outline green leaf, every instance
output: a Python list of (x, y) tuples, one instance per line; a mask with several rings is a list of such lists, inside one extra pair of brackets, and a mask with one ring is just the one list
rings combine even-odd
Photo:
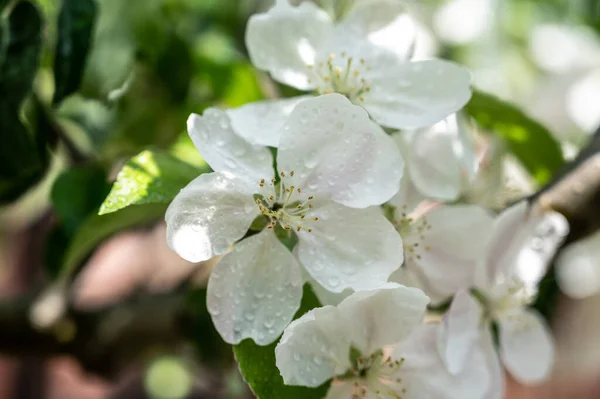
[(90, 216), (82, 223), (66, 251), (61, 272), (61, 276), (67, 276), (77, 269), (78, 267), (101, 242), (114, 234), (126, 229), (136, 226), (151, 223), (164, 217), (167, 205), (165, 204), (148, 204), (144, 205), (134, 206), (121, 210), (120, 212), (102, 216), (94, 214)]
[(54, 66), (55, 90), (52, 104), (58, 104), (67, 96), (78, 90), (83, 76), (86, 60), (90, 47), (97, 11), (96, 0), (63, 0), (63, 4), (58, 17), (58, 36), (55, 54)]
[(40, 148), (46, 147), (37, 142), (37, 137), (32, 137), (20, 119), (21, 104), (31, 90), (33, 80), (37, 71), (40, 56), (42, 24), (41, 16), (36, 7), (30, 2), (20, 2), (14, 8), (8, 19), (8, 29), (3, 24), (2, 29), (2, 46), (5, 42), (4, 62), (0, 64), (0, 143), (0, 203), (10, 202), (16, 199), (34, 184), (43, 176), (46, 166), (45, 157), (40, 157)]
[(18, 108), (25, 97), (30, 91), (39, 63), (41, 46), (42, 20), (38, 10), (31, 2), (20, 2), (14, 8), (8, 19), (9, 27), (9, 40), (5, 60), (0, 69), (0, 93), (2, 93), (2, 102), (6, 102), (12, 105), (14, 109)]
[[(234, 354), (244, 379), (249, 385), (258, 399), (320, 399), (326, 396), (330, 383), (329, 381), (317, 388), (311, 388), (285, 385), (275, 363), (275, 354), (274, 352), (277, 342), (267, 346), (258, 346), (251, 339), (246, 339), (239, 344), (234, 346)], [(312, 290), (309, 284), (305, 284), (301, 306), (295, 316), (296, 319), (308, 311), (321, 305)]]
[(67, 232), (72, 233), (77, 229), (81, 222), (91, 214), (95, 214), (110, 190), (110, 185), (107, 183), (105, 171), (101, 168), (96, 166), (85, 166), (72, 168), (62, 173), (56, 180), (52, 188), (51, 194), (51, 198), (53, 205), (61, 220)]
[(515, 156), (540, 184), (544, 184), (548, 182), (556, 171), (564, 165), (564, 160), (560, 146), (553, 136), (544, 126), (532, 119), (516, 107), (493, 96), (479, 91), (474, 91), (472, 99), (467, 105), (466, 110), (477, 122), (480, 126), (491, 131), (503, 139), (511, 153)]
[[(0, 20), (0, 68), (1, 68), (4, 62), (8, 45), (9, 37), (9, 30), (8, 24), (4, 22), (4, 21), (1, 17)], [(0, 8), (0, 12), (1, 14), (1, 10)]]
[(181, 189), (200, 174), (209, 171), (208, 167), (199, 169), (180, 160), (167, 153), (144, 151), (128, 161), (119, 173), (110, 193), (100, 208), (99, 215), (110, 213), (134, 204), (163, 203), (169, 203)]

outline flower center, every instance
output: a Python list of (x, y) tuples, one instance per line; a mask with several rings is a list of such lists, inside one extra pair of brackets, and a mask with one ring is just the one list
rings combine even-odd
[(495, 298), (489, 299), (489, 311), (492, 318), (499, 319), (501, 314), (510, 314), (512, 310), (521, 309), (529, 305), (533, 298), (527, 291), (525, 283), (515, 278), (506, 287), (502, 293)]
[(407, 214), (403, 210), (401, 213), (401, 217), (394, 220), (394, 224), (403, 241), (405, 260), (416, 261), (420, 260), (424, 251), (430, 251), (431, 247), (427, 243), (426, 239), (427, 233), (432, 227), (425, 216), (415, 217)]
[[(285, 181), (286, 173), (280, 172), (281, 181), (277, 183), (275, 177), (269, 182), (262, 178), (259, 183), (261, 194), (256, 195), (255, 201), (257, 204), (261, 213), (269, 218), (269, 223), (266, 228), (273, 229), (278, 223), (284, 230), (291, 230), (312, 232), (312, 228), (308, 224), (318, 221), (319, 217), (307, 217), (307, 213), (313, 208), (311, 201), (315, 198), (312, 195), (306, 196), (302, 194), (302, 189), (293, 185), (287, 185)], [(294, 171), (289, 171), (289, 176), (294, 177)]]
[(369, 82), (364, 77), (366, 71), (370, 71), (370, 67), (362, 57), (357, 60), (352, 57), (347, 56), (346, 52), (341, 52), (338, 57), (336, 54), (330, 54), (326, 61), (322, 61), (318, 62), (314, 65), (307, 65), (313, 76), (308, 83), (315, 83), (317, 92), (321, 94), (339, 93), (345, 95), (351, 101), (355, 103), (364, 101), (364, 94), (369, 92), (371, 89)]
[(397, 360), (393, 360), (389, 357), (385, 356), (381, 351), (376, 353), (367, 358), (361, 357), (357, 358), (356, 367), (350, 372), (354, 375), (353, 380), (352, 399), (360, 399), (371, 398), (373, 394), (382, 399), (407, 399), (407, 390), (403, 385), (403, 381), (399, 376), (399, 372), (405, 360), (404, 358)]

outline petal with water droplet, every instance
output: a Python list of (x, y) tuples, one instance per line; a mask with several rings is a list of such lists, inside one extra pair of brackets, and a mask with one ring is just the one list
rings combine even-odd
[(214, 171), (227, 171), (257, 183), (263, 178), (269, 180), (274, 175), (272, 155), (267, 147), (249, 143), (243, 138), (237, 135), (233, 128), (226, 112), (215, 108), (207, 108), (202, 116), (195, 114), (190, 115), (187, 122), (188, 133), (194, 144), (202, 156)]
[(215, 172), (201, 175), (190, 183), (179, 193), (168, 207), (165, 217), (167, 225), (167, 239), (169, 247), (179, 254), (183, 258), (192, 262), (199, 262), (224, 253), (228, 250), (231, 244), (244, 236), (253, 220), (260, 212), (252, 196), (255, 191), (253, 185), (226, 172), (219, 173)]
[(287, 385), (298, 385), (316, 387), (334, 376), (344, 373), (350, 366), (349, 358), (350, 342), (346, 338), (348, 329), (343, 320), (339, 315), (337, 309), (331, 306), (325, 306), (310, 311), (298, 319), (293, 321), (285, 330), (282, 338), (275, 349), (276, 364), (284, 380)]
[(389, 53), (379, 52), (376, 58), (368, 61), (377, 67), (372, 68), (365, 77), (370, 84), (370, 91), (364, 94), (364, 100), (362, 104), (369, 113), (378, 123), (392, 128), (403, 129), (413, 129), (432, 125), (460, 109), (467, 103), (471, 96), (471, 75), (467, 69), (451, 62), (439, 60), (431, 60), (415, 62), (407, 62)]
[(237, 244), (235, 249), (220, 260), (209, 280), (207, 294), (207, 307), (217, 330), (227, 343), (237, 344), (246, 338), (251, 338), (259, 345), (268, 345), (277, 339), (285, 327), (289, 324), (300, 305), (302, 294), (302, 279), (300, 267), (290, 252), (276, 237), (272, 230), (263, 230), (262, 232), (243, 240)]
[[(307, 226), (313, 231), (302, 230), (298, 232), (299, 241), (294, 250), (299, 260), (313, 278), (326, 289), (333, 292), (341, 292), (348, 288), (356, 290), (376, 287), (387, 281), (392, 272), (403, 263), (403, 253), (402, 240), (392, 225), (382, 214), (378, 208), (357, 209), (345, 207), (334, 202), (330, 202), (314, 208), (306, 217)], [(313, 217), (319, 217), (318, 221), (307, 220)]]
[(337, 202), (350, 207), (361, 208), (382, 204), (398, 192), (400, 181), (403, 171), (403, 163), (401, 155), (391, 139), (378, 125), (373, 122), (362, 108), (354, 105), (344, 96), (335, 93), (304, 100), (295, 107), (286, 123), (286, 129), (281, 137), (277, 160), (278, 169), (285, 172), (294, 171), (295, 175), (288, 179), (289, 185), (312, 191), (317, 200), (330, 198)]

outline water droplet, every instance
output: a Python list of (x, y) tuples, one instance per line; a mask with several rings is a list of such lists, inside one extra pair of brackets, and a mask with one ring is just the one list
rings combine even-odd
[(244, 316), (247, 321), (253, 321), (255, 319), (255, 315), (252, 313), (246, 313)]
[(300, 361), (301, 359), (301, 358), (300, 354), (296, 353), (293, 354), (293, 359), (296, 361)]
[(335, 288), (336, 287), (340, 284), (340, 282), (339, 278), (333, 276), (328, 279), (328, 283), (331, 287)]
[(275, 320), (273, 319), (267, 319), (264, 323), (265, 328), (269, 329), (273, 327), (275, 323)]
[(307, 155), (304, 161), (307, 168), (311, 169), (316, 167), (318, 163), (318, 159), (319, 153), (315, 150), (314, 150)]
[(323, 361), (321, 357), (319, 356), (314, 356), (313, 360), (315, 364), (320, 365), (324, 362)]

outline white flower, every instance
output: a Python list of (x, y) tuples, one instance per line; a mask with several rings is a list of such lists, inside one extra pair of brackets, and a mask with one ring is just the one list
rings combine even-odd
[[(498, 327), (501, 361), (516, 380), (524, 384), (533, 384), (544, 380), (552, 369), (554, 354), (554, 348), (550, 331), (541, 316), (529, 306), (535, 298), (539, 282), (546, 272), (549, 263), (568, 232), (568, 224), (563, 215), (553, 212), (546, 212), (539, 215), (530, 215), (530, 210), (526, 201), (522, 201), (503, 212), (496, 220), (476, 277), (476, 288), (481, 305), (465, 292), (456, 296), (449, 312), (446, 316), (446, 330), (440, 346), (442, 354), (451, 370), (460, 370), (470, 349), (480, 343), (480, 334), (491, 335), (491, 322), (497, 323)], [(488, 345), (493, 341), (489, 338), (483, 338)], [(501, 373), (497, 378), (502, 379)]]
[(464, 120), (454, 113), (442, 121), (432, 126), (414, 131), (398, 132), (392, 135), (406, 162), (406, 167), (403, 184), (407, 186), (404, 190), (401, 186), (400, 195), (412, 185), (423, 198), (439, 201), (450, 202), (458, 200), (468, 189), (478, 170), (478, 162), (473, 142)]
[[(323, 94), (336, 92), (344, 95), (354, 103), (364, 107), (372, 118), (380, 124), (394, 128), (415, 128), (433, 124), (461, 108), (470, 98), (470, 74), (466, 69), (447, 61), (435, 60), (411, 62), (401, 57), (385, 45), (379, 45), (371, 34), (393, 24), (406, 13), (402, 2), (389, 0), (362, 2), (356, 5), (342, 21), (334, 23), (326, 12), (310, 2), (303, 2), (297, 7), (291, 6), (287, 0), (277, 0), (276, 5), (266, 13), (253, 15), (247, 23), (246, 42), (252, 63), (258, 68), (269, 72), (276, 80), (299, 89)], [(252, 142), (274, 146), (283, 120), (293, 107), (295, 99), (286, 99), (284, 103), (273, 101), (249, 104), (230, 112), (234, 127), (239, 134)], [(263, 128), (258, 133), (246, 129), (259, 125)]]
[(286, 384), (315, 387), (334, 377), (326, 399), (346, 399), (367, 398), (404, 399), (483, 398), (483, 393), (489, 383), (489, 370), (478, 365), (486, 359), (475, 350), (470, 360), (478, 367), (467, 367), (457, 376), (450, 375), (436, 349), (436, 325), (421, 325), (428, 299), (420, 290), (391, 283), (377, 290), (357, 292), (345, 299), (336, 307), (328, 306), (312, 310), (289, 325), (275, 350), (277, 365)]
[[(226, 113), (215, 109), (207, 109), (203, 116), (193, 115), (188, 119), (188, 130), (195, 145), (215, 172), (199, 176), (180, 192), (169, 207), (166, 214), (168, 243), (182, 258), (196, 262), (226, 253), (233, 244), (244, 237), (254, 219), (263, 214), (269, 224), (269, 228), (236, 244), (234, 251), (228, 254), (217, 264), (208, 284), (208, 307), (216, 327), (227, 342), (236, 343), (249, 336), (262, 346), (273, 342), (292, 318), (299, 305), (302, 289), (300, 263), (317, 282), (330, 291), (340, 292), (347, 288), (358, 289), (375, 287), (385, 282), (402, 260), (402, 242), (392, 226), (374, 205), (382, 204), (396, 193), (402, 173), (402, 159), (390, 138), (363, 111), (338, 93), (309, 99), (295, 107), (283, 129), (277, 156), (278, 182), (274, 176), (272, 155), (267, 148), (249, 144), (234, 133)], [(293, 256), (274, 235), (275, 228), (293, 231), (298, 237)]]
[(449, 205), (430, 203), (422, 203), (415, 209), (410, 209), (405, 206), (400, 206), (395, 209), (393, 222), (402, 238), (404, 246), (404, 264), (392, 275), (391, 280), (410, 286), (421, 288), (431, 299), (432, 303), (436, 305), (443, 303), (460, 290), (470, 288), (474, 283), (474, 276), (478, 261), (482, 257), (485, 243), (494, 220), (485, 209), (472, 205)]
[(433, 127), (415, 132), (403, 132), (392, 135), (405, 160), (405, 171), (400, 186), (400, 191), (388, 202), (393, 208), (392, 220), (403, 240), (404, 246), (404, 265), (392, 275), (391, 280), (410, 286), (421, 288), (431, 299), (434, 304), (439, 304), (450, 298), (458, 291), (473, 286), (476, 264), (483, 254), (484, 246), (493, 221), (492, 217), (485, 209), (472, 205), (447, 205), (426, 200), (452, 201), (458, 199), (476, 169), (476, 161), (472, 146), (457, 119), (453, 116)]
[(594, 295), (600, 292), (600, 231), (575, 242), (571, 243), (561, 250), (556, 261), (556, 269), (559, 286), (564, 293), (575, 299), (579, 299)]

